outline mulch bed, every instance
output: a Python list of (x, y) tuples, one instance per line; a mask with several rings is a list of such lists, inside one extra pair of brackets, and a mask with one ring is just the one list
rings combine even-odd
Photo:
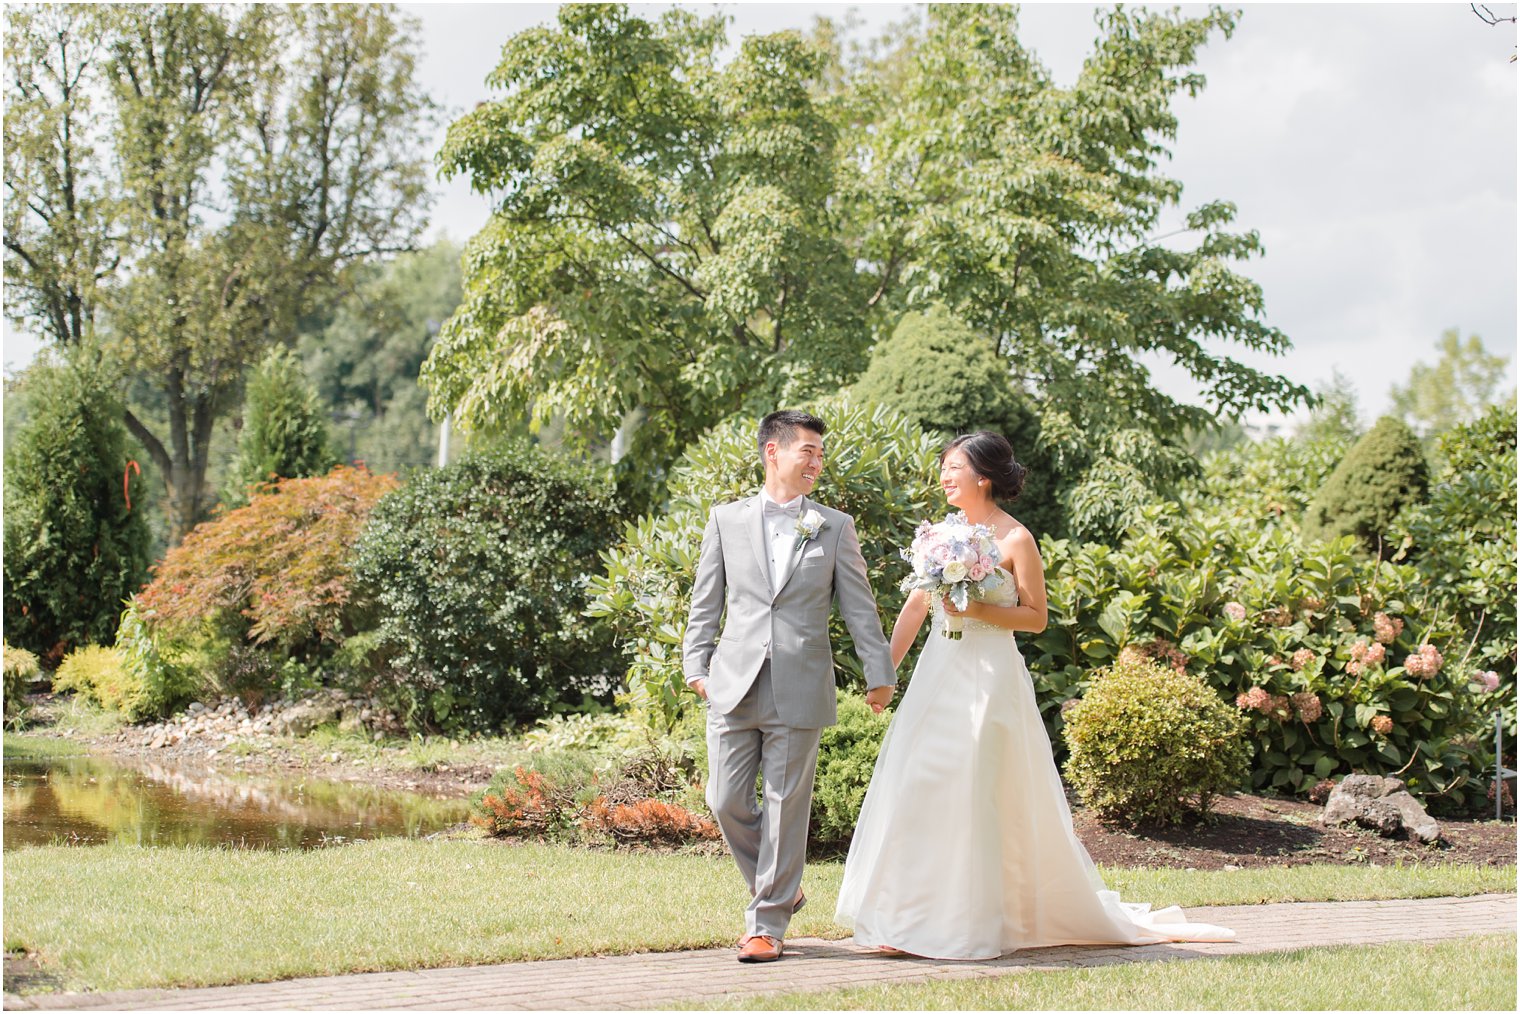
[(1076, 832), (1097, 864), (1116, 867), (1160, 867), (1203, 870), (1230, 867), (1290, 866), (1313, 864), (1455, 863), (1496, 866), (1516, 863), (1516, 826), (1512, 818), (1505, 821), (1438, 818), (1443, 838), (1429, 846), (1411, 838), (1384, 838), (1376, 832), (1353, 825), (1327, 827), (1320, 823), (1321, 805), (1289, 798), (1236, 795), (1216, 799), (1211, 814), (1202, 821), (1165, 828), (1128, 829), (1102, 823), (1091, 813), (1074, 807), (1073, 816)]

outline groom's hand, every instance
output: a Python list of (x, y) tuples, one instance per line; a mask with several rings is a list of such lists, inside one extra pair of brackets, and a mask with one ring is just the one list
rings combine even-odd
[(692, 681), (689, 685), (694, 692), (705, 701), (709, 698), (706, 689), (706, 682), (705, 678), (701, 678)]
[(891, 703), (895, 690), (895, 686), (889, 685), (874, 688), (868, 691), (865, 696), (866, 702), (874, 712), (879, 714)]

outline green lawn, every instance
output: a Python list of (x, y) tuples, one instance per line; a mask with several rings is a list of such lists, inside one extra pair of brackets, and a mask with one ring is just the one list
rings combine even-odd
[(70, 740), (46, 736), (26, 735), (6, 732), (3, 736), (3, 757), (20, 757), (43, 758), (66, 756), (84, 756), (87, 751), (86, 745)]
[(1513, 1010), (1516, 996), (1516, 936), (1501, 934), (1437, 942), (1328, 947), (1269, 954), (1104, 966), (1097, 968), (1014, 973), (995, 977), (858, 988), (744, 998), (726, 1006), (693, 1009), (846, 1010)]
[[(21, 848), (4, 855), (4, 932), (6, 949), (32, 952), (69, 988), (112, 989), (215, 984), (361, 971), (731, 945), (741, 930), (746, 893), (728, 858), (682, 854), (604, 852), (545, 845), (503, 845), (492, 842), (391, 840), (306, 852), (268, 852), (221, 849), (147, 849), (131, 846)], [(1131, 900), (1159, 904), (1232, 904), (1265, 900), (1338, 900), (1468, 894), (1515, 890), (1515, 868), (1425, 867), (1313, 867), (1288, 870), (1205, 872), (1154, 870), (1106, 871), (1110, 883)], [(792, 924), (792, 936), (844, 937), (831, 917), (843, 868), (837, 862), (810, 865), (804, 884), (812, 902)]]

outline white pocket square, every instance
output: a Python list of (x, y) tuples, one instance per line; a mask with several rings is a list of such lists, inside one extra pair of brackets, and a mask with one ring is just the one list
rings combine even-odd
[(803, 559), (809, 559), (822, 557), (826, 555), (825, 551), (823, 547), (813, 547), (806, 550), (803, 555)]

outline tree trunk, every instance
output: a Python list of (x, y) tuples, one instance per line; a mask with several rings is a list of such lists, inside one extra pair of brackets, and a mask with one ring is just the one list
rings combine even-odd
[[(209, 456), (212, 411), (206, 396), (202, 395), (188, 404), (179, 398), (171, 398), (169, 410), (172, 452), (129, 408), (123, 415), (128, 428), (143, 445), (163, 478), (168, 499), (169, 547), (177, 546), (203, 518), (209, 505), (205, 482)], [(172, 373), (167, 387), (176, 394), (182, 387), (179, 376)], [(187, 425), (187, 416), (194, 417), (193, 438)]]

